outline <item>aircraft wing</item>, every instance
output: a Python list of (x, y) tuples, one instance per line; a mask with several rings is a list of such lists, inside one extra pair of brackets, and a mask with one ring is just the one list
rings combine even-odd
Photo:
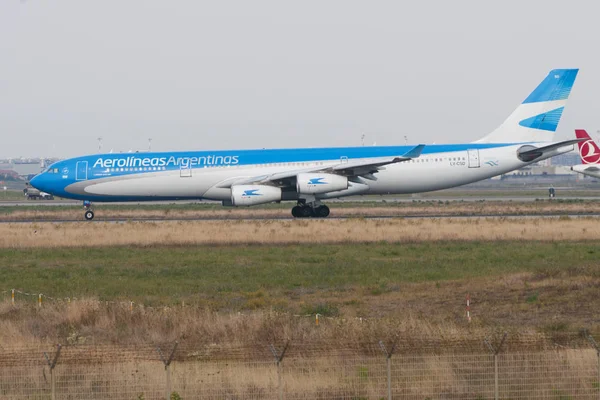
[(385, 165), (408, 161), (419, 157), (426, 145), (420, 144), (401, 156), (362, 159), (354, 161), (342, 161), (334, 165), (297, 169), (266, 175), (233, 179), (225, 181), (217, 185), (218, 187), (225, 188), (235, 185), (248, 184), (269, 184), (282, 187), (291, 186), (295, 186), (295, 179), (298, 174), (315, 172), (330, 173), (351, 177), (361, 177), (370, 180), (376, 180), (376, 176), (372, 175), (380, 170), (384, 169)]

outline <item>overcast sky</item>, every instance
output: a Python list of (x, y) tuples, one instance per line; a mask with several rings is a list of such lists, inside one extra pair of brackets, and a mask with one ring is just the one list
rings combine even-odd
[(581, 68), (580, 73), (559, 127), (558, 138), (569, 138), (577, 126), (595, 133), (600, 128), (598, 94), (600, 87), (600, 5), (594, 1), (456, 1), (276, 1), (32, 0), (1, 0), (0, 11), (0, 157), (32, 156), (65, 157), (97, 152), (97, 137), (103, 137), (104, 151), (145, 149), (152, 137), (152, 150), (300, 147), (360, 145), (363, 133), (367, 144), (389, 145), (403, 144), (405, 134), (410, 143), (448, 143), (474, 141), (497, 127), (553, 68)]

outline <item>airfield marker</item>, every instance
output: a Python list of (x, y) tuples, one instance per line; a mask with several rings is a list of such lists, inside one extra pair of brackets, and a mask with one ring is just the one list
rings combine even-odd
[(469, 323), (471, 323), (470, 308), (470, 294), (467, 294), (466, 299), (466, 312), (467, 318)]

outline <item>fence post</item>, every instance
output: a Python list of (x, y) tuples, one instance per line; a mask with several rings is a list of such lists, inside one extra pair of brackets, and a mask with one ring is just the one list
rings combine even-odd
[(598, 397), (600, 400), (600, 347), (591, 334), (588, 334), (587, 338), (588, 340), (595, 349), (597, 353), (597, 382), (596, 382), (598, 390)]
[(494, 399), (497, 400), (499, 399), (499, 378), (498, 359), (498, 355), (505, 341), (507, 336), (507, 332), (504, 332), (504, 334), (499, 345), (496, 347), (493, 346), (487, 338), (483, 341), (487, 346), (489, 350), (494, 356)]
[(159, 354), (160, 358), (163, 363), (165, 367), (166, 379), (166, 389), (165, 396), (166, 400), (170, 400), (172, 392), (171, 385), (171, 375), (170, 366), (175, 354), (178, 345), (178, 341), (176, 341), (168, 359), (165, 358), (159, 346), (157, 350)]
[(278, 399), (283, 400), (284, 396), (282, 378), (282, 374), (281, 367), (282, 361), (289, 346), (289, 340), (285, 345), (281, 353), (278, 352), (273, 344), (270, 345), (270, 349), (276, 361), (277, 368), (278, 384)]
[(55, 400), (56, 398), (55, 387), (55, 382), (54, 369), (57, 363), (60, 353), (62, 347), (61, 344), (58, 344), (57, 347), (53, 360), (51, 361), (47, 353), (45, 351), (43, 354), (46, 359), (48, 365), (50, 369), (51, 392), (51, 400)]
[(397, 336), (389, 351), (387, 349), (383, 341), (379, 341), (379, 346), (386, 356), (387, 378), (387, 396), (388, 400), (392, 400), (392, 395), (391, 372), (391, 359), (396, 347), (398, 338)]

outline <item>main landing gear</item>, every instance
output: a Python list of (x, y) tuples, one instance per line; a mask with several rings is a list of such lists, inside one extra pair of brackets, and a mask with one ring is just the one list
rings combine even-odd
[(313, 206), (306, 204), (299, 204), (292, 208), (292, 216), (296, 218), (307, 218), (311, 217), (322, 218), (328, 217), (330, 213), (329, 207), (325, 205), (317, 205)]
[(84, 215), (85, 219), (89, 221), (93, 220), (94, 216), (93, 207), (91, 202), (89, 201), (84, 201), (83, 204), (85, 210), (85, 214)]

